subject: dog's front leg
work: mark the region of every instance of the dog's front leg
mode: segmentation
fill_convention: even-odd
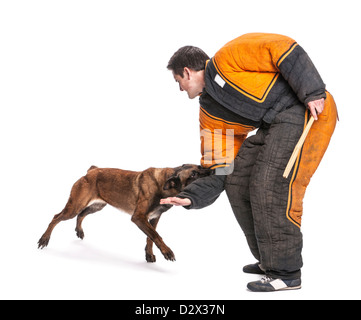
[[[146,254],[146,261],[149,262],[156,262],[156,257],[153,253],[153,242],[148,236],[147,238],[145,250]],[[159,217],[154,218],[149,221],[152,227],[156,230],[157,225],[160,219],[161,215],[157,216]]]
[[[165,244],[159,234],[155,230],[154,228],[148,221],[146,214],[148,210],[149,206],[146,205],[144,201],[140,205],[139,203],[133,215],[131,220],[146,234],[151,241],[153,241],[160,250],[164,256],[166,260],[175,261],[175,256],[171,249],[167,246]]]
[[[171,205],[162,205],[157,207],[154,211],[149,213],[148,215],[151,226],[156,230],[156,228],[160,219],[161,215],[172,207]],[[156,262],[156,257],[153,253],[153,242],[148,236],[147,238],[145,250],[146,254],[146,261],[149,262]]]

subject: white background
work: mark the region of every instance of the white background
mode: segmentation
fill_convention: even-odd
[[[361,28],[358,1],[215,1],[90,1],[18,1],[0,1],[0,132],[1,154],[0,194],[1,200],[0,223],[0,299],[354,299],[361,298],[357,285],[360,262],[360,167],[357,158],[359,151],[360,93],[359,32]],[[330,146],[306,193],[303,220],[304,248],[303,289],[298,291],[261,294],[249,292],[246,288],[247,282],[257,280],[259,276],[242,274],[242,266],[254,261],[224,193],[213,206],[195,212],[176,207],[163,215],[158,228],[159,233],[176,254],[177,262],[167,262],[156,248],[157,264],[146,264],[144,257],[145,235],[131,222],[129,216],[110,207],[84,220],[85,239],[81,241],[75,235],[75,220],[63,222],[55,228],[48,249],[37,250],[37,242],[54,215],[60,212],[66,203],[72,185],[92,165],[138,170],[152,166],[162,167],[199,162],[198,101],[188,99],[186,93],[181,94],[166,66],[171,55],[182,45],[198,45],[211,56],[225,43],[246,32],[268,32],[285,34],[295,39],[309,54],[337,102],[340,120]]]

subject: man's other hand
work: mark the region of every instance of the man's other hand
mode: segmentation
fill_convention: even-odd
[[[318,116],[317,115],[322,113],[322,112],[324,108],[324,98],[321,99],[308,102],[308,107],[310,111],[312,116],[313,116],[315,120],[318,120]]]

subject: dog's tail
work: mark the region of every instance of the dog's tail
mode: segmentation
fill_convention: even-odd
[[[86,171],[88,172],[94,169],[98,168],[98,167],[93,165]]]

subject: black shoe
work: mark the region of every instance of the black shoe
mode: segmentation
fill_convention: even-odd
[[[265,275],[265,273],[260,267],[260,263],[254,263],[256,264],[252,264],[244,266],[243,271],[244,273],[255,274]]]
[[[291,290],[300,289],[301,287],[301,279],[290,280],[274,279],[267,276],[258,281],[248,283],[247,288],[252,291],[257,292],[269,292],[285,290]]]

